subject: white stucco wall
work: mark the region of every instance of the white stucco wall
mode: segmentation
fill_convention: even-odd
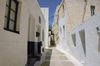
[[[41,42],[42,40],[42,45],[41,49],[45,47],[45,40],[46,42],[45,38],[46,34],[45,36],[45,26],[46,28],[45,24],[46,26],[46,21],[44,16],[38,3],[37,0],[33,1],[35,0],[28,0],[27,2],[30,7],[29,6],[30,10],[29,9],[30,13],[30,19],[31,17],[30,24],[31,25],[30,28],[31,26],[30,31],[30,37],[29,41],[36,42]],[[36,37],[36,32],[39,32],[40,34],[40,36],[38,37]],[[41,23],[39,23],[39,16],[41,19]],[[44,30],[44,36],[43,35],[42,33],[43,33]],[[44,37],[44,41],[43,38],[43,36]],[[31,20],[32,20],[32,21],[31,22]],[[42,53],[43,55],[43,52]]]
[[[21,11],[20,15],[21,19],[19,20],[20,24],[20,31],[19,29],[20,34],[18,34],[8,31],[4,30],[4,20],[5,14],[6,0],[0,0],[0,16],[1,14],[0,19],[0,66],[25,66],[25,65],[27,62],[27,46],[28,32],[28,22],[29,18],[28,20],[29,14],[29,10],[28,5],[25,0],[19,0],[19,4],[21,4]]]
[[[34,41],[38,42],[38,38],[36,36],[36,31],[38,31],[38,27],[40,26],[40,30],[44,30],[42,29],[46,30],[44,28],[46,27],[44,26],[46,21],[45,20],[44,15],[43,15],[39,5],[37,1],[37,0],[36,1],[32,0],[31,0],[27,1],[27,2],[30,7],[29,6],[30,10],[29,9],[30,13],[30,18],[33,18],[33,20],[31,24],[32,25],[33,25],[31,29],[29,30],[33,31],[31,35],[30,37],[31,37],[30,41]],[[42,41],[42,36],[41,38],[42,34],[42,31],[40,31],[41,35],[39,36],[41,37],[40,41]],[[39,15],[41,18],[41,23],[39,23]],[[33,33],[34,35],[32,38]],[[35,25],[34,26],[34,24],[35,24]],[[34,29],[35,30],[33,30],[33,29]]]
[[[68,50],[67,49],[66,42],[66,14],[64,17],[59,20],[59,25],[58,23],[59,29],[59,39],[57,47],[58,48],[64,51]],[[64,33],[63,26],[65,26],[65,36]]]
[[[41,8],[41,10],[44,16],[46,21],[45,24],[45,47],[48,47],[48,34],[49,22],[49,8]]]
[[[4,20],[5,14],[6,0],[0,0],[0,16],[1,14],[0,19],[0,66],[25,66],[27,63],[27,42],[29,41],[33,41],[37,42],[42,41],[42,30],[46,31],[45,30],[45,19],[40,8],[38,3],[37,0],[18,0],[18,1],[20,5],[19,7],[21,7],[20,12],[20,16],[17,17],[20,17],[18,21],[19,21],[20,25],[19,26],[19,32],[21,33],[17,34],[9,31],[4,30]],[[40,38],[39,40],[36,36],[36,31],[38,31],[38,28],[36,27],[40,26],[41,30],[40,29],[41,36],[40,34]],[[39,15],[41,18],[41,25],[39,22]],[[29,29],[28,29],[29,27],[31,31],[30,31],[28,36],[28,33]],[[44,48],[44,43],[43,44],[42,48],[43,46]],[[45,41],[44,39],[43,43],[44,41]]]
[[[99,53],[100,47],[100,36],[98,35],[96,27],[100,26],[100,13],[92,17],[80,25],[76,27],[76,28],[71,31],[69,35],[70,35],[70,44],[69,53],[73,56],[78,60],[81,62],[85,62],[86,60],[86,66],[100,66],[100,51]],[[86,56],[85,56],[82,43],[80,33],[79,35],[79,31],[80,31],[83,30],[85,31],[85,43],[86,47],[85,45],[86,49]],[[76,34],[76,48],[73,44],[72,37],[71,36],[72,34]]]

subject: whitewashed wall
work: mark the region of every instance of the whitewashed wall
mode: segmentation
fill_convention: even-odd
[[[41,9],[46,21],[45,24],[45,47],[48,47],[48,34],[49,22],[49,8],[41,8]]]
[[[20,33],[21,34],[17,34],[9,31],[4,30],[4,20],[5,14],[6,0],[0,0],[0,16],[1,14],[0,19],[0,66],[25,66],[25,65],[27,62],[27,46],[28,32],[28,22],[29,18],[28,20],[29,14],[29,10],[27,2],[24,0],[19,0],[19,4],[21,4],[21,9],[20,13],[21,11],[20,16],[21,17],[19,21],[20,23],[20,31],[19,29]]]
[[[29,9],[30,13],[30,18],[31,18],[34,20],[30,22],[32,23],[29,25],[31,25],[30,32],[30,37],[29,41],[36,42],[41,42],[42,40],[42,48],[41,49],[45,47],[45,35],[46,37],[45,32],[45,25],[46,21],[44,16],[38,3],[37,0],[33,1],[35,0],[31,0],[27,1],[27,2],[30,7],[29,6],[30,10]],[[40,34],[39,38],[35,36],[37,35],[36,34],[37,30]],[[41,23],[39,23],[39,17],[41,17]],[[44,30],[44,36],[43,35],[42,33],[43,33]],[[43,36],[44,37],[44,41],[43,38]],[[33,25],[33,26],[32,27],[32,25]],[[43,54],[43,53],[42,52],[42,54]]]
[[[64,17],[59,20],[59,26],[58,24],[59,28],[59,39],[58,43],[57,48],[63,50],[64,51],[68,50],[65,48],[67,48],[66,43],[66,14]],[[64,33],[63,26],[65,26],[65,36]]]
[[[100,66],[100,51],[99,53],[100,49],[100,36],[98,35],[96,27],[100,26],[100,13],[92,17],[80,25],[78,26],[70,32],[70,44],[69,53],[73,56],[78,60],[83,63],[87,62],[86,63],[86,66]],[[81,36],[79,32],[80,31],[83,30],[85,31],[85,44],[84,42],[86,49],[86,56],[85,56],[82,43]],[[76,47],[74,46],[72,38],[72,34],[76,34]]]
[[[0,0],[0,66],[25,66],[27,63],[27,44],[28,40],[33,41],[37,41],[35,42],[42,41],[42,30],[46,31],[45,30],[44,28],[45,28],[44,24],[45,26],[45,20],[40,8],[38,3],[37,0],[18,0],[21,8],[20,11],[20,16],[17,16],[21,18],[18,20],[20,24],[19,28],[20,34],[18,34],[8,31],[4,30],[4,20],[5,14],[6,0]],[[39,41],[37,37],[36,39],[36,36],[37,26],[41,26],[41,30],[40,32],[41,34],[40,39]],[[28,35],[28,29],[29,27],[32,28],[30,29],[34,31],[30,31],[30,35]],[[41,19],[41,23],[40,25],[38,19],[40,15]],[[31,27],[29,26],[29,22],[30,20],[30,25],[34,25],[32,26]],[[44,43],[43,46],[41,47],[44,47]],[[27,37],[30,36],[32,37]]]

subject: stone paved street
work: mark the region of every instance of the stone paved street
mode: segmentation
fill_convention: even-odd
[[[45,60],[43,62],[42,60],[36,63],[35,66],[83,66],[72,59],[69,58],[65,55],[66,54],[60,51],[55,48],[48,48],[50,49],[46,49],[45,58],[44,56]],[[41,62],[43,63],[40,63]]]

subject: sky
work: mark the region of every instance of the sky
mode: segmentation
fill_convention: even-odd
[[[54,22],[54,17],[52,17],[55,12],[57,6],[60,5],[60,4],[62,0],[37,0],[41,8],[42,7],[48,7],[49,9],[49,25],[52,25],[53,20]]]

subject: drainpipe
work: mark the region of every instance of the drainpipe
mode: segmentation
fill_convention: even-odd
[[[85,0],[84,9],[84,11],[82,21],[83,23],[85,15],[86,11],[87,0]]]

